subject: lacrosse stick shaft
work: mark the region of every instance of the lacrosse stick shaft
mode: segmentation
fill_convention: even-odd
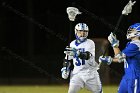
[[[121,20],[122,20],[124,15],[129,15],[127,14],[131,13],[132,9],[132,7],[136,2],[135,0],[134,2],[131,0],[129,0],[128,4],[125,6],[120,17],[119,16],[119,20],[118,20],[114,30],[112,33],[114,34],[119,31],[118,28],[121,22]],[[103,54],[103,58],[104,57],[106,53],[109,46],[107,46]],[[99,66],[100,68],[101,63],[100,61]]]
[[[70,25],[69,30],[70,28],[69,34],[68,43],[69,45],[71,41],[72,31],[72,25],[73,21],[70,21]]]
[[[124,15],[122,14],[121,14],[118,20],[114,30],[112,33],[115,34],[121,30],[118,30],[120,24],[122,20]],[[104,52],[103,53],[103,57],[104,57],[109,47],[109,45],[106,46],[108,47],[106,47]],[[101,63],[100,61],[99,66],[100,68]]]
[[[70,47],[70,45],[69,45],[71,41],[72,28],[72,21],[70,21],[70,25],[69,30],[70,28],[68,39],[68,47]],[[68,66],[69,62],[68,64],[69,57],[70,56],[66,55],[67,60],[66,65],[66,72],[67,70]]]
[[[120,24],[123,18],[123,15],[121,15],[118,20],[114,30],[112,33],[115,34],[121,30],[118,30]],[[104,54],[103,52],[103,57],[104,57],[106,53],[109,46],[108,45],[105,49]]]

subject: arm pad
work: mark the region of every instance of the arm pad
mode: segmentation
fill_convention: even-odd
[[[120,63],[125,61],[126,59],[126,57],[124,53],[120,53],[116,55],[115,54],[115,58],[118,58],[118,62]]]
[[[85,59],[86,60],[91,59],[89,58],[93,55],[88,51],[84,52],[80,52],[79,58],[81,59]]]

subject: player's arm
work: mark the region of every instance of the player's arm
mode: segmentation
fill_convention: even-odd
[[[79,49],[75,49],[75,48],[70,47],[65,49],[67,50],[63,52],[70,57],[78,57],[78,58],[87,60],[93,55],[88,51],[84,51],[84,52]]]
[[[115,36],[112,32],[108,37],[108,39],[110,43],[113,48],[114,52],[114,57],[113,58],[110,56],[103,56],[105,57],[101,56],[99,58],[99,62],[103,62],[108,64],[109,66],[112,62],[116,62],[120,63],[125,61],[126,59],[126,58],[125,54],[120,51],[119,46],[119,41],[116,37],[116,34]]]
[[[93,55],[88,51],[84,51],[86,52],[80,52],[78,57],[81,59],[87,60],[91,58],[90,57]]]
[[[117,54],[115,57],[107,56],[100,56],[99,58],[99,62],[101,62],[105,63],[109,65],[113,62],[120,63],[126,61],[126,57],[125,54],[121,53]]]
[[[87,60],[91,58],[93,56],[95,56],[95,45],[93,41],[89,43],[88,48],[89,46],[88,50],[87,50],[84,52],[80,52],[79,57],[80,59],[84,59]]]
[[[116,55],[122,52],[120,50],[118,47],[113,47],[114,53],[114,55]]]
[[[63,61],[63,66],[61,70],[61,75],[63,79],[67,79],[69,77],[70,71],[70,67],[72,62],[73,56],[71,56],[72,54],[67,48],[69,47],[66,47],[66,50],[64,52],[66,55]]]
[[[67,79],[69,76],[70,72],[70,68],[72,61],[71,59],[66,59],[66,56],[65,59],[63,61],[63,68],[61,70],[61,75],[63,79]]]

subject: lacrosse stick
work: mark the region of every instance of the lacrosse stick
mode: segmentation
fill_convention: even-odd
[[[68,7],[66,11],[68,15],[68,17],[70,21],[75,21],[76,16],[77,14],[81,14],[81,12],[75,7]]]
[[[121,15],[120,16],[115,27],[114,31],[111,33],[116,34],[117,31],[120,31],[118,29],[122,19],[123,19],[124,14],[125,16],[132,12],[132,7],[136,2],[137,1],[132,2],[132,0],[130,0],[124,8]],[[104,57],[106,53],[109,46],[108,45],[105,49],[104,54],[103,52],[103,57]],[[100,67],[100,66],[102,62],[99,62],[99,69]]]
[[[68,41],[68,45],[70,43],[71,39],[72,26],[72,22],[76,20],[75,19],[77,15],[77,14],[81,14],[81,12],[75,7],[67,7],[66,11],[68,15],[68,17],[70,21],[70,29]],[[66,70],[67,72],[68,63],[69,62],[64,63],[66,64]],[[67,61],[68,59],[68,55],[66,55]],[[70,47],[69,45],[68,47]]]

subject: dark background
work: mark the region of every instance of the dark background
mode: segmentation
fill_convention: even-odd
[[[124,7],[128,2],[128,0],[8,0],[1,0],[0,3],[0,84],[22,84],[26,83],[31,84],[35,83],[38,84],[46,84],[59,83],[66,80],[61,79],[61,75],[60,70],[61,70],[64,56],[65,56],[63,52],[65,48],[69,42],[69,35],[70,29],[74,30],[74,27],[78,22],[84,22],[88,25],[90,30],[89,34],[89,38],[107,38],[111,31],[113,31],[116,24],[119,18]],[[127,41],[125,36],[128,26],[136,22],[140,22],[139,1],[137,1],[133,8],[132,13],[124,17],[120,24],[119,28],[121,31],[116,34],[120,42],[120,48],[123,49]],[[109,74],[110,77],[118,77],[116,82],[114,81],[110,81],[115,83],[119,81],[123,73],[123,68],[122,64],[112,64],[106,67],[111,70]],[[70,28],[70,23],[65,9],[70,6],[77,6],[82,13],[82,15],[77,15],[76,20],[72,22],[72,26]],[[112,48],[109,48],[109,54],[113,56]],[[74,35],[74,31],[71,34],[71,40],[75,39]]]

